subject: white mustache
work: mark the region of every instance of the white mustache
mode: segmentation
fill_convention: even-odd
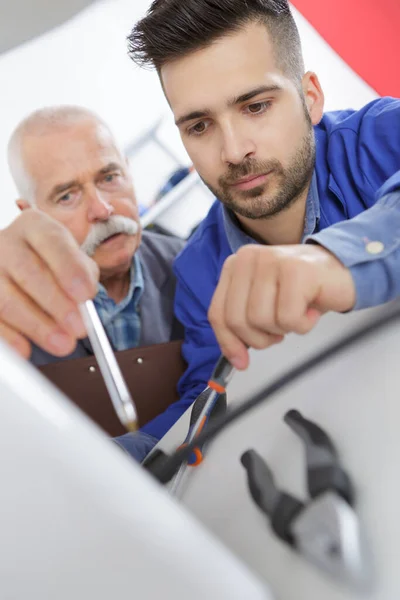
[[[81,247],[82,250],[89,256],[93,256],[98,246],[105,240],[113,235],[124,233],[128,235],[136,235],[139,229],[139,226],[137,222],[131,219],[121,215],[111,215],[107,221],[96,223],[93,225]]]

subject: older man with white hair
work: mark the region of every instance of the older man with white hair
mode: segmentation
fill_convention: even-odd
[[[66,227],[84,252],[94,260],[99,269],[99,289],[94,301],[114,347],[119,350],[137,346],[168,341],[174,336],[175,324],[173,313],[174,278],[171,267],[173,259],[184,243],[177,239],[141,231],[133,185],[126,160],[106,125],[93,113],[80,107],[63,106],[41,109],[31,114],[17,127],[10,140],[8,149],[9,165],[20,196],[17,203],[22,212],[26,211],[33,230],[38,222],[38,211],[44,213]],[[50,284],[54,282],[48,278],[29,298],[51,314],[51,305],[65,305],[65,299]],[[35,342],[31,359],[36,365],[56,360],[64,351],[63,340],[52,339],[54,354],[41,350],[43,340],[33,333],[31,340]],[[65,326],[81,336],[83,329],[79,316],[66,310]],[[32,278],[52,259],[30,252]],[[68,357],[85,355],[90,350],[80,341],[74,351]],[[12,291],[20,293],[17,280]],[[57,254],[56,246],[52,253]]]
[[[93,353],[77,308],[78,303],[94,296],[95,305],[115,350],[165,342],[182,337],[182,328],[174,317],[173,306],[175,287],[172,262],[183,245],[182,240],[141,231],[133,184],[126,160],[107,126],[93,113],[80,107],[62,106],[41,109],[28,116],[13,133],[8,148],[9,165],[20,196],[17,203],[22,213],[9,228],[0,233],[0,335],[16,347],[25,357],[29,355],[31,342],[31,361],[38,365],[61,359],[84,356]],[[148,435],[144,449],[149,450],[156,440]],[[146,453],[133,449],[133,454],[140,459]]]

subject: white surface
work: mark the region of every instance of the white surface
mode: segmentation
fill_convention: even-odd
[[[400,374],[398,366],[400,322],[367,340],[304,377],[228,428],[208,447],[205,463],[192,470],[181,500],[200,520],[254,570],[269,583],[277,597],[283,600],[355,600],[360,597],[345,588],[334,584],[272,535],[267,521],[250,498],[240,457],[246,449],[255,448],[272,468],[279,486],[300,498],[306,499],[304,446],[283,421],[283,416],[288,409],[297,408],[307,417],[319,423],[332,437],[356,488],[358,510],[372,556],[371,571],[375,578],[375,587],[372,593],[363,597],[373,600],[395,600],[400,597],[399,547],[400,531],[398,508],[400,493],[400,480],[398,469],[400,450],[399,424],[400,420]],[[237,404],[293,365],[307,357],[358,323],[369,319],[374,311],[365,311],[357,314],[326,316],[313,333],[305,337],[291,336],[282,344],[270,350],[252,353],[251,368],[246,372],[236,374],[228,388],[229,404]],[[161,443],[167,448],[181,442],[186,431],[180,422]]]
[[[3,52],[39,35],[71,18],[74,14],[90,5],[94,0],[70,0],[67,2],[54,2],[54,0],[15,0],[11,2],[8,0],[0,0],[0,52]]]
[[[209,599],[272,600],[272,596],[233,555],[200,526],[132,461],[115,446],[32,367],[0,345],[0,386],[1,392],[0,415],[0,532],[0,596],[2,600],[107,600],[114,598],[201,600]]]

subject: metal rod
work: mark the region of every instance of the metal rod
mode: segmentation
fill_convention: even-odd
[[[80,305],[80,311],[88,333],[88,336],[115,410],[122,424],[130,431],[136,431],[138,424],[137,411],[133,400],[130,394],[105,331],[92,301],[90,300]]]

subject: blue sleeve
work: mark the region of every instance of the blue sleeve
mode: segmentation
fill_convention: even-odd
[[[361,111],[362,115],[357,132],[357,142],[355,151],[365,188],[370,189],[372,202],[367,207],[372,206],[374,202],[384,195],[378,192],[388,179],[397,174],[400,167],[400,99],[386,97],[373,102]]]
[[[400,167],[400,99],[388,98],[377,99],[357,111],[345,111],[337,113],[326,113],[323,118],[323,123],[328,137],[327,160],[331,174],[329,185],[338,191],[337,196],[342,198],[348,212],[347,218],[351,218],[363,210],[372,207],[378,199],[377,193],[387,180],[397,173]],[[358,201],[353,202],[347,196],[349,187],[357,191]],[[320,168],[323,172],[326,166],[321,163]]]
[[[350,270],[356,287],[356,299],[355,310],[379,305],[389,301],[400,295],[400,171],[399,171],[387,181],[377,194],[378,200],[374,206],[350,220],[338,223],[314,235],[308,237],[306,242],[316,242],[329,250]]]
[[[155,445],[157,444],[158,440],[147,434],[141,431],[135,431],[137,432],[124,434],[113,439],[114,442],[133,458],[138,462],[142,462]]]
[[[188,288],[183,279],[178,273],[178,278],[175,302],[175,315],[185,328],[185,338],[183,346],[183,356],[188,366],[178,385],[179,400],[173,404],[163,413],[144,426],[141,430],[159,439],[167,432],[189,407],[206,386],[216,362],[220,355],[220,350],[212,329],[208,321],[207,315],[209,302],[207,300],[208,294],[197,294]]]

